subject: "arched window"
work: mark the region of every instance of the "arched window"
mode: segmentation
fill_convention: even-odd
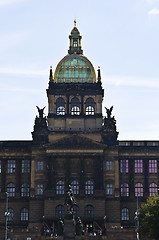
[[[143,197],[143,187],[142,183],[137,183],[135,186],[135,196],[138,197],[136,196],[140,197]]]
[[[44,185],[42,184],[37,184],[37,195],[43,195],[44,189]]]
[[[15,195],[15,185],[13,183],[9,183],[7,186],[7,192],[9,197],[14,197]]]
[[[73,39],[73,46],[76,47],[78,46],[78,43],[76,39]]]
[[[60,99],[59,97],[56,101],[56,115],[65,115],[65,103],[64,99],[60,97]]]
[[[129,185],[127,183],[123,183],[122,185],[121,183],[121,196],[128,197],[129,195]]]
[[[56,218],[64,218],[64,206],[62,205],[58,205],[55,210],[55,214]]]
[[[88,195],[89,194],[93,194],[94,186],[93,187],[93,182],[90,180],[89,180],[85,182],[85,194]]]
[[[122,220],[124,221],[128,221],[129,219],[129,209],[125,208],[123,208],[122,211]]]
[[[79,217],[79,207],[76,205],[73,206],[73,211],[75,218]]]
[[[93,218],[94,216],[94,207],[91,205],[87,205],[85,208],[85,217],[88,218]]]
[[[95,111],[94,108],[95,110],[95,104],[93,99],[92,98],[88,98],[85,103],[85,108],[86,106],[85,111],[86,115],[94,115]]]
[[[13,221],[14,219],[14,210],[12,208],[8,208],[8,214],[7,215],[8,221]]]
[[[28,209],[27,208],[23,208],[22,210],[21,208],[21,221],[28,221],[29,217],[28,216]]]
[[[75,97],[71,100],[71,115],[80,115],[80,106],[79,99]]]
[[[152,182],[149,186],[149,194],[150,196],[154,196],[157,192],[157,184],[153,183]]]
[[[24,197],[29,197],[30,190],[29,185],[30,184],[25,184],[27,183],[21,185],[21,196]]]
[[[61,181],[61,180],[57,182],[56,187],[56,194],[64,194],[64,181]]]
[[[71,182],[71,187],[74,194],[79,194],[79,185],[78,181],[75,180]]]

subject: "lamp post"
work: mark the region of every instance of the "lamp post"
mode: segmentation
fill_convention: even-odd
[[[6,218],[5,221],[5,240],[7,240],[8,228],[7,224],[8,222],[8,214],[9,216],[8,209],[8,194],[6,191],[6,205],[5,218]]]

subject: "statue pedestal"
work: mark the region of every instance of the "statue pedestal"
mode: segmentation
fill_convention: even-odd
[[[63,239],[66,240],[75,240],[75,221],[73,217],[73,214],[71,213],[67,213],[64,220],[64,224]]]

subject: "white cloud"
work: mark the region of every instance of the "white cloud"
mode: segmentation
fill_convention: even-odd
[[[25,1],[23,0],[0,0],[0,8],[2,6],[6,6],[19,3]]]
[[[159,9],[155,8],[154,8],[147,13],[150,15],[159,15]]]
[[[15,69],[8,67],[6,68],[0,68],[0,74],[15,75],[21,75],[25,76],[23,75],[36,76],[48,76],[48,69],[43,69],[45,70],[38,69],[34,70],[25,68],[26,69],[22,69],[18,68],[19,69],[13,68]]]
[[[143,78],[127,76],[108,75],[106,75],[105,77],[104,75],[103,81],[107,84],[111,84],[117,86],[126,86],[141,87],[145,87],[149,88],[149,87],[157,89],[159,88],[159,79],[155,79]]]

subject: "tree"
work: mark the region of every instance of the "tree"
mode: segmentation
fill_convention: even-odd
[[[139,210],[139,231],[142,236],[145,236],[153,238],[157,240],[159,240],[159,194],[157,194],[152,197],[149,197],[147,200],[146,204],[143,204]]]

